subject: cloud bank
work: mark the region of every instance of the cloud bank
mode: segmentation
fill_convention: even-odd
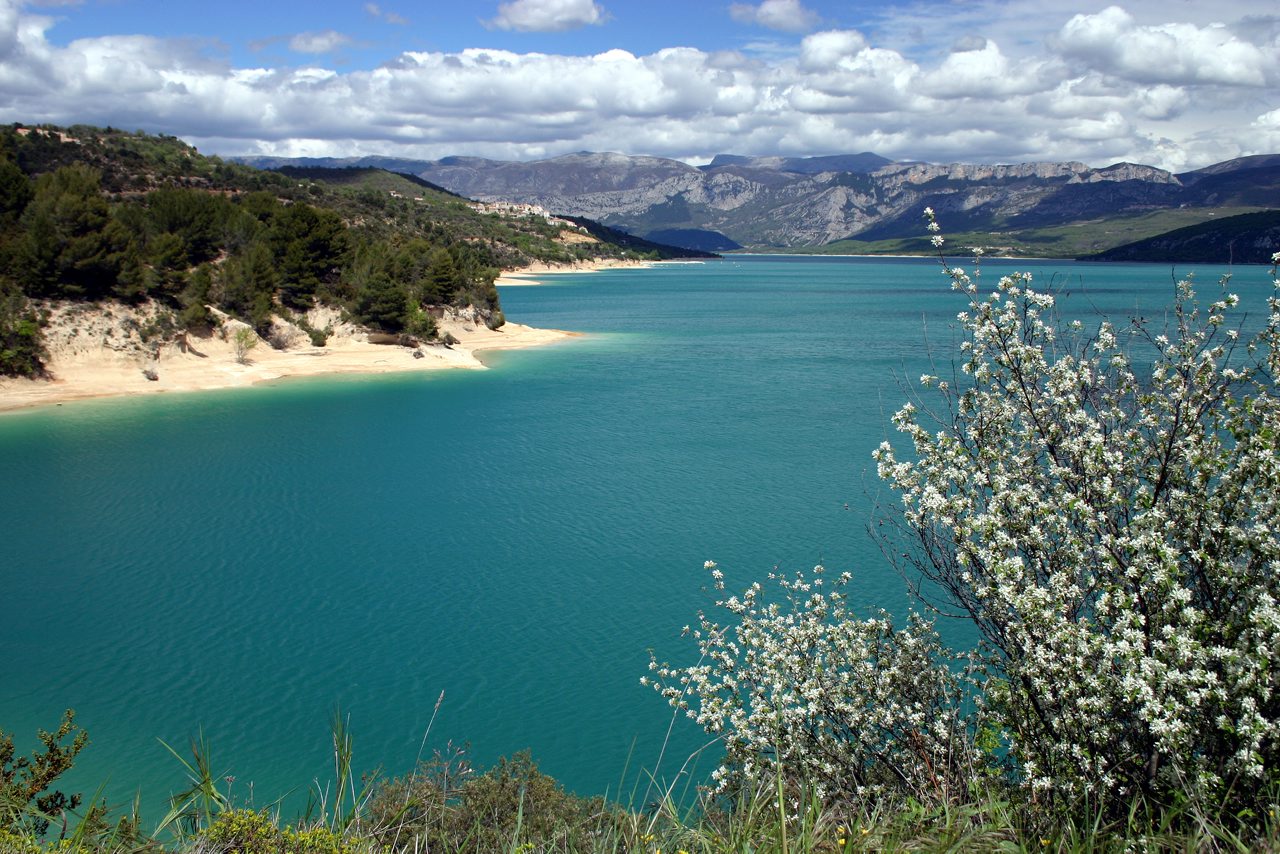
[[[0,121],[110,124],[176,134],[216,153],[342,156],[371,153],[432,158],[454,153],[528,160],[582,149],[668,156],[699,163],[720,152],[806,155],[870,150],[892,158],[982,162],[1080,160],[1096,166],[1126,160],[1182,170],[1246,154],[1280,152],[1280,28],[1251,23],[1143,25],[1121,7],[1062,17],[1038,49],[1017,51],[993,37],[953,30],[946,48],[924,62],[873,42],[862,31],[830,30],[808,34],[784,55],[674,47],[639,56],[619,49],[583,56],[472,49],[450,52],[406,52],[373,70],[344,71],[313,65],[295,68],[232,67],[193,42],[138,36],[87,37],[59,47],[47,38],[51,20],[0,0]],[[502,6],[498,17],[512,27],[553,28],[597,24],[603,8],[576,0],[517,0]],[[320,32],[295,36],[294,50],[331,50],[342,45],[340,33]]]

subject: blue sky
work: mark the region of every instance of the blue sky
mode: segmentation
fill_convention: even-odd
[[[86,0],[82,3],[42,7],[56,22],[49,36],[59,42],[111,33],[145,33],[169,38],[207,40],[209,49],[224,54],[236,65],[297,63],[299,57],[289,50],[289,40],[299,32],[334,32],[348,39],[327,56],[337,68],[370,69],[403,50],[456,52],[468,48],[483,47],[522,52],[591,54],[619,48],[641,55],[669,47],[690,46],[708,50],[784,50],[796,31],[781,31],[731,12],[732,3],[679,2],[672,0],[594,3],[602,11],[600,22],[558,31],[505,29],[498,25],[500,3],[382,2],[309,3],[286,0],[259,3],[234,0],[213,5],[152,0]],[[805,2],[801,7],[817,27],[859,29],[874,34],[882,21],[895,21],[894,8],[883,3]],[[803,11],[796,25],[806,24]]]
[[[0,121],[106,124],[176,134],[211,153],[346,156],[374,154],[429,158],[458,154],[529,160],[577,150],[617,151],[704,162],[716,153],[814,155],[871,150],[888,157],[939,162],[1078,160],[1097,166],[1128,160],[1180,171],[1247,154],[1280,152],[1280,8],[1259,0],[1101,0],[982,0],[882,3],[811,0],[747,0],[709,3],[666,0],[524,0],[305,3],[286,0],[209,4],[147,0],[0,0]]]

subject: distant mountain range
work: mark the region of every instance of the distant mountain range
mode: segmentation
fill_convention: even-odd
[[[921,210],[933,206],[947,234],[981,235],[1013,254],[1087,255],[1217,217],[1280,208],[1280,154],[1245,157],[1180,174],[1129,162],[1096,169],[1077,162],[989,165],[895,162],[871,153],[802,158],[719,155],[701,168],[664,158],[583,152],[539,161],[520,162],[461,157],[425,161],[378,157],[350,159],[241,158],[241,162],[262,168],[303,165],[333,167],[371,166],[414,175],[469,198],[532,203],[558,213],[584,216],[639,236],[699,249],[722,251],[735,248],[813,250],[836,243],[851,251],[898,251],[923,238]]]

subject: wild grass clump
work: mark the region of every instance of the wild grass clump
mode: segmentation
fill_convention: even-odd
[[[1280,788],[1257,793],[1262,812],[1238,815],[1201,810],[1202,799],[1186,796],[1173,806],[1138,797],[1123,805],[1081,802],[1068,812],[1047,810],[1015,788],[977,779],[965,794],[945,799],[896,794],[857,799],[821,796],[812,780],[762,765],[730,786],[699,789],[687,804],[665,796],[644,805],[625,805],[568,793],[524,752],[482,771],[473,768],[465,749],[447,747],[407,775],[383,779],[371,774],[358,780],[352,770],[350,734],[342,717],[335,738],[335,779],[320,787],[305,815],[290,820],[281,815],[278,803],[259,809],[236,803],[230,778],[215,778],[208,744],[200,736],[192,740],[193,757],[180,757],[190,785],[172,798],[173,808],[153,831],[146,831],[136,805],[115,817],[99,795],[86,801],[67,794],[67,806],[49,814],[32,807],[19,813],[8,812],[0,826],[0,854],[50,854],[54,852],[170,852],[178,854],[382,854],[390,852],[546,852],[727,854],[731,852],[877,852],[881,851],[1102,852],[1141,851],[1280,852]]]
[[[455,751],[447,756],[439,755],[409,775],[384,782],[377,789],[360,824],[378,844],[394,850],[467,851],[527,850],[532,851],[566,851],[595,850],[603,841],[619,838],[623,826],[622,811],[599,798],[582,798],[566,793],[557,781],[540,772],[527,751],[502,759],[485,773],[474,773],[463,751]]]

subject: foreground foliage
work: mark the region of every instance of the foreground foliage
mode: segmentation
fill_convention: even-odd
[[[1117,823],[1136,807],[1196,824],[1238,816],[1246,836],[1260,832],[1280,779],[1280,513],[1280,298],[1270,298],[1263,327],[1251,338],[1227,321],[1238,300],[1228,292],[1201,308],[1190,281],[1181,282],[1163,326],[1138,319],[1126,330],[1105,321],[1092,330],[1056,317],[1054,295],[1033,289],[1029,274],[1011,274],[984,292],[978,275],[944,263],[944,271],[967,304],[957,318],[964,335],[952,377],[921,376],[928,398],[902,406],[892,421],[912,442],[905,454],[886,442],[875,453],[880,475],[902,498],[891,516],[885,552],[897,557],[924,613],[959,617],[976,630],[976,646],[955,652],[943,647],[931,619],[912,613],[900,629],[887,614],[858,620],[843,591],[851,576],[770,576],[780,599],[757,583],[716,603],[730,615],[724,623],[704,616],[693,634],[702,656],[694,667],[652,663],[656,689],[724,742],[727,760],[716,775],[724,792],[770,777],[813,788],[824,804],[926,804],[937,810],[973,802],[975,792],[1033,807],[1047,831],[1082,814]],[[708,561],[718,591],[725,589],[723,572]]]
[[[684,806],[665,796],[643,804],[625,805],[567,794],[556,781],[542,773],[526,752],[482,772],[471,765],[466,749],[446,748],[405,776],[384,779],[373,773],[360,779],[353,771],[350,734],[343,723],[334,729],[335,779],[316,785],[313,801],[303,816],[285,819],[276,803],[262,806],[232,796],[234,778],[216,779],[205,739],[193,739],[191,760],[179,757],[190,785],[172,797],[173,811],[148,832],[135,804],[131,809],[108,808],[98,794],[85,802],[81,796],[49,791],[53,798],[0,812],[0,854],[45,854],[51,852],[173,852],[177,854],[379,854],[390,852],[670,852],[717,854],[721,852],[1035,851],[1076,852],[1147,850],[1280,851],[1279,790],[1260,793],[1269,808],[1260,816],[1210,816],[1195,812],[1187,803],[1169,808],[1138,798],[1123,815],[1110,817],[1092,806],[1050,821],[1038,808],[978,779],[956,803],[907,797],[837,801],[819,796],[816,787],[765,771],[750,785],[701,794]],[[65,744],[74,729],[69,712],[57,734],[40,734],[46,750],[33,755],[38,781],[48,789],[70,766],[69,747],[77,751],[87,742],[82,732]]]
[[[72,767],[75,757],[87,745],[88,735],[74,725],[74,711],[66,710],[58,728],[53,732],[39,731],[37,736],[43,748],[27,757],[16,755],[12,737],[0,730],[0,828],[28,828],[38,837],[48,830],[51,821],[80,806],[83,797],[78,794],[69,794],[53,787],[60,776]]]

